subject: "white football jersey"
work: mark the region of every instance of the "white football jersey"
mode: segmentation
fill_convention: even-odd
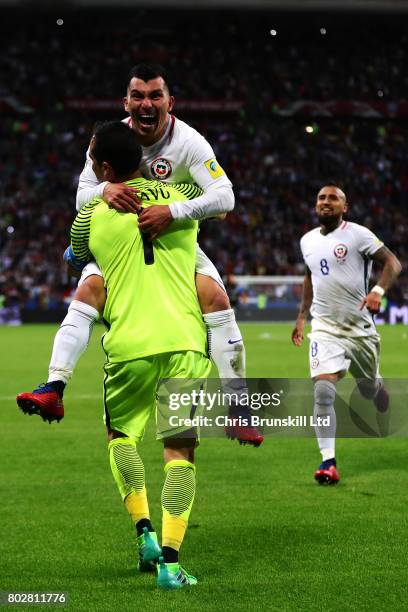
[[[206,193],[225,185],[231,193],[232,202],[227,202],[224,210],[221,202],[217,202],[217,214],[231,210],[233,203],[232,185],[222,169],[217,162],[213,149],[202,135],[186,123],[171,115],[164,135],[158,142],[148,147],[142,147],[143,152],[140,170],[145,178],[158,180],[169,183],[195,183]],[[86,155],[86,164],[79,178],[77,198],[77,209],[81,208],[89,199],[102,194],[103,188],[92,190],[92,196],[89,198],[89,188],[96,188],[105,184],[100,183],[92,169],[92,161],[89,156],[89,148]],[[122,121],[131,126],[131,118],[128,117]],[[81,190],[87,191],[87,199],[81,196]],[[207,203],[202,195],[203,209]]]
[[[337,335],[358,337],[377,334],[373,318],[367,309],[360,310],[361,304],[368,291],[368,284],[372,267],[372,255],[384,245],[368,228],[344,220],[337,229],[323,236],[319,228],[315,228],[304,235],[300,242],[303,258],[310,271],[313,290],[313,300],[311,309],[312,321],[312,331],[326,331]]]

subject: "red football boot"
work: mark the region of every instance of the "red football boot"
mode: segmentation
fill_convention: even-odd
[[[336,460],[332,459],[322,462],[322,463],[316,471],[314,475],[315,480],[321,485],[331,485],[336,484],[340,481],[340,476],[338,471],[336,467]]]
[[[35,414],[40,415],[45,422],[46,419],[50,423],[54,420],[58,422],[64,417],[64,409],[62,399],[51,383],[46,383],[41,385],[31,393],[26,392],[18,394],[16,398],[17,403],[21,410],[26,414],[32,415]]]
[[[256,428],[248,423],[250,419],[249,415],[245,416],[228,416],[228,425],[226,425],[225,430],[226,436],[231,439],[237,439],[241,445],[244,444],[249,444],[258,447],[262,444],[264,437]]]
[[[375,396],[373,400],[375,406],[378,411],[378,412],[383,413],[387,411],[389,406],[390,397],[387,391],[384,387],[380,387],[380,388]]]

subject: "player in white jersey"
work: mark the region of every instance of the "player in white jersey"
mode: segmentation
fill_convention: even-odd
[[[304,326],[310,310],[312,326],[310,335],[310,371],[314,384],[314,418],[330,416],[330,430],[316,426],[316,435],[323,461],[315,474],[315,479],[321,484],[334,484],[340,480],[336,465],[335,448],[336,417],[334,407],[336,384],[348,371],[357,379],[359,389],[363,396],[372,400],[379,411],[385,411],[388,406],[388,394],[382,385],[379,370],[379,358],[380,338],[374,323],[373,315],[379,312],[382,296],[400,274],[401,266],[398,260],[370,230],[360,225],[343,220],[348,207],[345,194],[335,185],[326,185],[318,192],[316,210],[320,226],[306,233],[299,242],[306,267],[301,305],[292,338],[293,343],[297,346],[302,344]],[[383,265],[379,283],[369,291],[368,286],[373,260]]]
[[[137,198],[137,192],[124,184],[100,182],[93,171],[88,149],[85,166],[80,176],[77,194],[77,209],[99,195],[119,211],[140,213],[139,228],[155,239],[173,219],[203,219],[224,215],[234,207],[234,197],[231,183],[218,163],[213,150],[204,137],[191,127],[171,114],[174,103],[163,68],[156,65],[138,65],[130,71],[124,106],[129,115],[124,121],[136,131],[143,153],[140,169],[145,177],[171,183],[194,183],[203,189],[203,194],[193,200],[174,203],[168,206],[152,206],[142,211]],[[214,265],[197,245],[196,276],[197,293],[208,332],[210,355],[217,367],[221,379],[236,380],[235,393],[244,388],[245,372],[245,352],[242,337],[221,278]],[[88,344],[93,324],[98,316],[96,295],[99,295],[99,285],[103,280],[99,268],[92,262],[84,270],[74,299],[55,339],[47,386],[41,388],[41,393],[33,392],[32,400],[40,402],[43,411],[46,393],[50,392],[49,401],[60,403],[59,416],[63,413],[61,395],[79,358]],[[240,426],[240,420],[236,419],[236,426],[227,428],[227,435],[243,442],[258,446],[264,439],[255,428]]]

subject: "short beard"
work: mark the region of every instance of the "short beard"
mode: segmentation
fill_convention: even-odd
[[[335,227],[339,225],[342,215],[340,214],[338,215],[326,215],[322,216],[318,215],[318,220],[320,224],[326,227]]]

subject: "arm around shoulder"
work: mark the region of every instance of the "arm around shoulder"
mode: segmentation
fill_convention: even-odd
[[[76,196],[76,208],[78,212],[82,207],[96,197],[102,197],[104,189],[108,182],[99,182],[92,168],[92,162],[87,153],[87,158],[83,169],[79,177],[78,186]]]
[[[233,191],[230,183],[211,186],[201,195],[194,199],[187,201],[174,202],[169,206],[173,219],[190,219],[199,220],[224,215],[234,209],[235,200]]]

